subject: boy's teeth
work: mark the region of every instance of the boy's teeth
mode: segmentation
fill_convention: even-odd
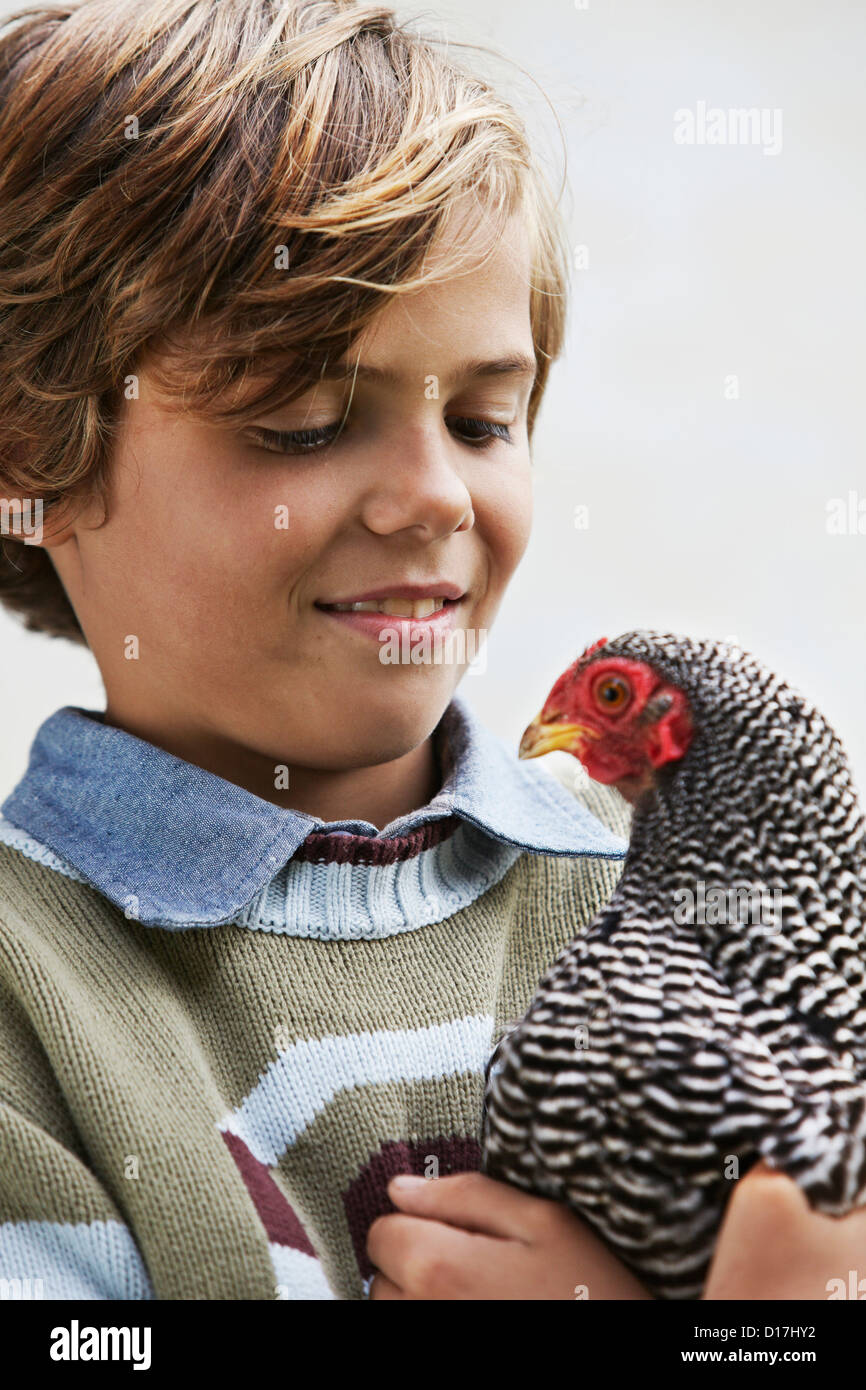
[[[360,601],[352,603],[330,605],[335,611],[367,611],[418,619],[426,618],[445,606],[445,598],[426,598],[414,601],[398,598],[388,598],[383,600]]]

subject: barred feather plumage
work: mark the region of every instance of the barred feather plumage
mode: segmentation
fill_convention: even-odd
[[[839,1216],[866,1200],[866,831],[842,745],[818,710],[753,657],[727,645],[650,632],[630,632],[585,654],[583,667],[617,656],[644,663],[688,698],[695,734],[685,756],[661,768],[635,807],[625,867],[611,901],[583,933],[561,952],[541,982],[525,1017],[501,1039],[487,1069],[483,1166],[490,1175],[566,1203],[591,1225],[659,1298],[699,1298],[735,1175],[742,1176],[761,1158],[794,1177],[815,1209]],[[732,892],[775,895],[776,920],[681,921],[674,908],[699,882]]]

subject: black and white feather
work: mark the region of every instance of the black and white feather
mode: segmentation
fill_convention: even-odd
[[[761,1158],[796,1179],[814,1209],[839,1216],[866,1200],[866,833],[842,745],[819,711],[756,660],[726,644],[634,631],[592,650],[589,662],[616,655],[645,663],[688,696],[696,733],[684,757],[660,770],[635,807],[625,870],[607,907],[553,962],[523,1019],[501,1039],[487,1069],[483,1169],[492,1176],[565,1203],[590,1224],[658,1298],[699,1298],[733,1182]],[[682,903],[700,896],[700,885],[740,896],[761,891],[777,911],[754,922],[711,911],[683,920]]]

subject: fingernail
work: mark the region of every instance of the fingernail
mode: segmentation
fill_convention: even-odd
[[[401,1174],[393,1178],[389,1184],[389,1187],[393,1187],[400,1191],[410,1192],[418,1189],[426,1184],[427,1180],[421,1176]]]

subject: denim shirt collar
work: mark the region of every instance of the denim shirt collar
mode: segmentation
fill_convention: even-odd
[[[623,858],[627,847],[545,769],[519,760],[504,740],[483,725],[462,697],[454,695],[435,731],[444,776],[441,788],[428,804],[396,819],[382,829],[358,819],[327,822],[306,813],[281,807],[104,721],[102,713],[66,705],[42,723],[32,744],[27,772],[0,808],[4,817],[69,864],[95,888],[123,909],[131,895],[149,904],[148,919],[206,925],[229,921],[270,881],[311,832],[340,832],[383,838],[403,836],[429,822],[456,814],[498,840],[538,854]]]

